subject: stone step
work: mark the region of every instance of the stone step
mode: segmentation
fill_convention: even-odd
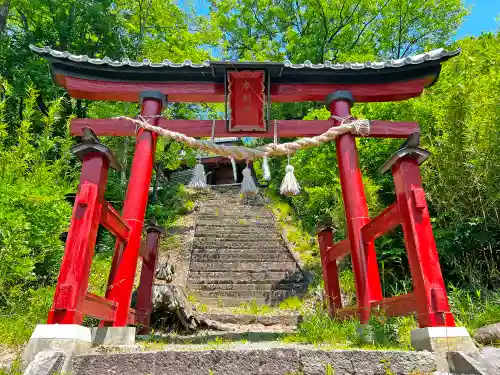
[[[206,206],[207,207],[219,205],[224,204],[224,202],[229,202],[237,204],[241,206],[250,207],[266,207],[266,203],[262,200],[253,200],[255,201],[246,200],[238,196],[229,196],[225,196],[213,197],[208,197],[207,199],[200,203],[200,207]]]
[[[260,283],[254,284],[250,283],[246,284],[235,284],[231,283],[221,284],[199,284],[188,282],[187,286],[190,291],[196,293],[200,291],[219,291],[223,290],[230,291],[243,291],[241,292],[251,291],[268,292],[276,290],[290,290],[305,291],[304,285],[296,283],[289,282],[277,283]]]
[[[224,296],[220,295],[215,297],[196,294],[195,297],[197,303],[201,303],[205,304],[209,306],[228,307],[236,307],[240,306],[245,303],[254,302],[259,305],[264,305],[270,303],[264,296],[249,298],[243,298],[240,296],[232,297]]]
[[[285,249],[284,245],[279,241],[226,241],[228,240],[219,241],[212,239],[205,238],[201,239],[195,237],[192,244],[193,249],[239,249],[243,248],[248,249],[259,249],[268,252],[272,252],[281,251]]]
[[[235,238],[231,239],[222,239],[215,237],[196,237],[193,241],[193,248],[200,249],[220,249],[222,248],[227,249],[231,249],[235,248],[238,249],[257,249],[261,248],[266,250],[263,251],[269,252],[273,252],[269,249],[285,249],[283,243],[278,239],[263,240],[259,239],[250,240],[243,240]]]
[[[225,201],[221,201],[221,204],[207,205],[201,205],[197,208],[198,213],[209,214],[214,214],[221,215],[226,213],[230,214],[240,212],[250,214],[272,216],[271,211],[267,207],[263,206],[251,206],[238,204],[237,202]]]
[[[276,325],[285,326],[289,326],[296,327],[302,320],[302,316],[295,314],[288,314],[278,315],[262,316],[247,314],[238,314],[216,313],[207,313],[202,315],[207,317],[211,320],[216,321],[220,323],[244,325],[259,324],[266,326],[272,326]]]
[[[207,205],[198,206],[198,214],[220,215],[227,214],[235,214],[239,213],[244,214],[250,214],[256,216],[265,216],[272,217],[272,213],[268,208],[264,207],[259,207],[240,205],[236,204],[232,202],[224,202],[220,204],[222,205],[206,206]]]
[[[213,216],[215,217],[204,216],[206,217],[198,217],[196,224],[207,224],[212,225],[216,224],[221,225],[248,225],[252,226],[256,224],[271,226],[275,226],[275,222],[273,220],[266,218],[259,218],[251,217],[253,218],[239,216],[235,217]]]
[[[260,235],[273,234],[279,234],[279,232],[274,224],[267,226],[258,226],[242,224],[238,224],[234,225],[219,225],[211,224],[213,225],[199,224],[196,225],[196,233],[203,234],[223,233],[240,234],[248,234],[255,233]]]
[[[214,271],[212,272],[221,271],[246,271],[261,272],[272,271],[276,272],[281,271],[291,271],[296,268],[296,264],[292,261],[288,262],[261,262],[257,263],[251,262],[227,262],[223,263],[207,262],[191,262],[190,270],[195,271]]]
[[[107,352],[75,356],[72,361],[72,375],[161,375],[165,374],[180,375],[277,375],[292,374],[313,375],[329,373],[337,375],[368,374],[391,374],[405,375],[421,373],[430,374],[434,372],[437,366],[435,353],[410,351],[382,350],[341,350],[323,349],[311,346],[254,340],[241,345],[235,337],[232,343],[215,348],[204,345],[169,345],[161,351],[153,351],[126,353]]]
[[[210,213],[215,213],[222,214],[226,212],[235,212],[241,210],[244,212],[256,213],[260,213],[268,215],[271,215],[271,212],[269,208],[263,205],[256,206],[252,205],[239,204],[238,202],[229,200],[222,200],[218,203],[208,204],[207,203],[198,205],[198,211],[201,212],[206,211]]]
[[[265,291],[248,289],[236,290],[228,290],[221,289],[217,290],[191,290],[192,294],[196,297],[209,297],[214,298],[223,297],[221,298],[228,297],[233,298],[238,297],[253,300],[254,298],[263,299],[267,303],[272,303],[276,302],[281,301],[287,298],[300,295],[301,291],[289,289],[274,289],[270,291]]]
[[[301,272],[296,269],[289,271],[212,271],[190,271],[189,274],[188,281],[191,282],[200,284],[204,283],[211,284],[215,284],[219,283],[226,284],[231,283],[235,284],[242,283],[262,283],[292,281],[301,281],[305,278]]]
[[[238,253],[234,254],[215,251],[208,253],[203,253],[197,252],[192,254],[191,261],[198,262],[238,262],[236,261],[245,262],[258,262],[281,261],[294,261],[289,254],[283,252],[278,254],[274,253],[264,253],[260,252],[252,254],[253,253]]]
[[[197,239],[209,239],[211,240],[216,239],[219,241],[227,241],[225,240],[234,241],[242,241],[240,242],[252,241],[256,239],[269,241],[273,240],[274,241],[280,240],[282,239],[281,235],[276,232],[272,233],[273,232],[267,233],[265,237],[258,233],[248,232],[239,233],[235,233],[229,230],[224,232],[213,233],[208,231],[204,231],[200,233],[197,229],[195,235]]]
[[[277,228],[274,222],[264,222],[260,221],[252,222],[247,221],[243,222],[231,220],[227,220],[226,219],[227,223],[220,220],[213,220],[199,219],[195,222],[197,227],[209,227],[232,228],[239,228],[252,229],[258,230],[258,228],[268,228],[266,229]]]

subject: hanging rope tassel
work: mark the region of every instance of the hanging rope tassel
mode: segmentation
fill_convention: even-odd
[[[288,164],[285,169],[286,173],[281,185],[280,189],[280,193],[285,196],[294,196],[300,194],[300,186],[294,174],[294,168],[292,165]]]
[[[263,175],[263,179],[267,181],[268,181],[271,179],[271,175],[269,167],[267,155],[265,155],[264,154],[262,163]]]
[[[208,188],[206,175],[205,172],[204,165],[202,164],[200,159],[198,159],[198,163],[196,165],[194,169],[193,176],[191,180],[188,185],[189,188],[191,188],[199,190],[203,190]]]
[[[243,175],[243,180],[241,184],[241,188],[240,192],[243,196],[248,197],[252,197],[256,195],[257,193],[257,188],[253,179],[252,176],[250,168],[248,166],[248,162],[247,160],[247,165],[245,169],[244,169],[242,173]]]
[[[232,165],[233,175],[234,183],[237,183],[237,168],[235,159],[232,157],[230,157],[230,160]]]

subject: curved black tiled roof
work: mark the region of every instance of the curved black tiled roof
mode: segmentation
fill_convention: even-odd
[[[171,61],[167,59],[161,62],[153,62],[147,59],[140,61],[133,61],[129,59],[115,60],[106,57],[102,59],[89,57],[85,55],[75,55],[65,51],[58,51],[46,46],[42,48],[30,45],[31,50],[49,61],[53,73],[88,79],[93,79],[132,82],[176,82],[180,81],[201,82],[222,82],[226,70],[260,69],[267,70],[273,83],[380,83],[407,80],[432,76],[436,79],[440,71],[441,63],[461,53],[460,49],[453,51],[439,49],[405,58],[378,62],[355,63],[357,62],[335,63],[327,61],[323,64],[314,64],[309,61],[299,64],[286,61],[282,63],[274,62],[214,61],[206,61],[202,63],[194,63],[188,59],[180,63]]]

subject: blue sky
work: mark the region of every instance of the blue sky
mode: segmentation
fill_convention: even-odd
[[[500,17],[500,0],[466,0],[466,4],[470,9],[470,13],[466,18],[456,36],[456,40],[468,36],[476,36],[480,35],[482,31],[496,31],[500,25],[494,20],[498,17]]]
[[[500,16],[500,0],[465,0],[466,6],[470,9],[470,13],[464,21],[455,38],[458,39],[468,36],[478,36],[483,31],[489,32],[496,31],[500,26],[495,19]],[[199,14],[208,14],[210,0],[178,0],[181,5],[188,6],[194,6]]]

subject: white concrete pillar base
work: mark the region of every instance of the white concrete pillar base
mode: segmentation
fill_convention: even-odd
[[[91,330],[89,328],[74,324],[39,324],[35,329],[24,351],[22,359],[24,368],[30,364],[37,354],[43,351],[50,351],[61,352],[65,354],[65,360],[62,368],[63,372],[71,370],[71,361],[73,356],[90,352],[92,343],[91,336]]]
[[[136,327],[94,327],[91,329],[92,341],[92,345],[95,346],[101,345],[106,346],[131,346],[135,345]]]
[[[413,347],[417,350],[422,351],[427,350],[425,351],[435,352],[438,369],[440,371],[448,372],[449,370],[448,359],[447,352],[454,352],[477,353],[478,350],[465,327],[428,327],[413,330],[411,333],[411,342]]]

